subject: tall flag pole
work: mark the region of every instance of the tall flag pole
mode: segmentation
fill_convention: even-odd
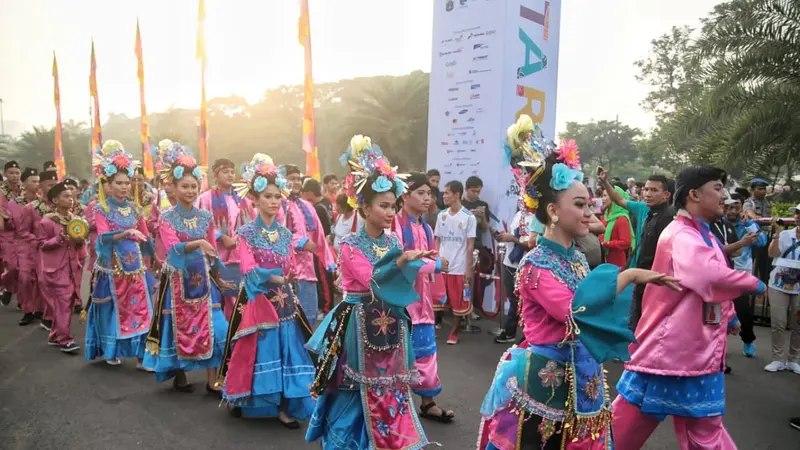
[[[53,56],[52,75],[54,79],[54,103],[56,111],[56,124],[54,134],[54,159],[57,169],[57,174],[60,180],[66,175],[66,167],[63,153],[62,140],[62,126],[60,104],[60,94],[57,62],[55,52],[53,52]]]
[[[208,117],[205,86],[206,57],[205,32],[204,34],[206,10],[204,0],[199,0],[198,15],[198,24],[196,57],[200,60],[201,68],[201,95],[200,120],[198,130],[198,141],[200,165],[208,167]]]
[[[97,150],[101,148],[102,144],[102,132],[100,116],[98,91],[96,73],[97,67],[94,43],[92,38],[89,82],[90,96],[93,102],[92,139],[92,151]]]
[[[145,93],[144,76],[142,47],[140,30],[138,18],[137,17],[135,52],[137,59],[137,76],[139,81],[140,101],[140,122],[141,126],[140,131],[140,137],[142,149],[142,160],[145,177],[149,179],[154,177],[153,157],[149,140],[149,127],[147,119],[147,115],[145,101]]]
[[[304,99],[302,123],[302,147],[306,154],[306,175],[320,181],[320,167],[316,142],[314,99],[314,88],[312,70],[312,61],[310,27],[310,21],[308,0],[300,0],[301,13],[298,26],[299,30],[299,42],[304,48],[305,57],[304,86]]]

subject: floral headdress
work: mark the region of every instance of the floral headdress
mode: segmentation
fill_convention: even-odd
[[[122,144],[118,141],[112,140],[107,140],[100,149],[95,152],[92,162],[93,172],[100,182],[106,182],[112,178],[116,173],[124,173],[132,178],[139,163],[133,160],[132,155],[125,152]],[[98,190],[98,201],[104,210],[108,211],[104,190],[101,186]]]
[[[283,194],[287,191],[288,185],[285,178],[274,164],[272,158],[267,155],[260,153],[256,153],[253,157],[250,163],[245,166],[243,176],[246,181],[245,183],[234,183],[234,187],[236,194],[243,198],[251,191],[259,193],[263,192],[269,184],[268,178],[274,177],[274,183]]]
[[[535,182],[547,169],[545,160],[553,154],[558,162],[550,167],[551,173],[549,187],[555,190],[562,190],[570,187],[575,180],[583,181],[583,174],[580,170],[579,152],[574,140],[564,142],[558,148],[553,141],[546,139],[538,124],[534,124],[530,116],[522,114],[508,129],[504,147],[507,164],[511,165],[514,176],[520,191],[520,203],[527,209],[532,211],[537,209],[541,195],[538,191]]]
[[[409,174],[397,174],[397,167],[392,166],[378,145],[373,143],[368,136],[356,135],[351,140],[347,151],[340,157],[340,161],[344,167],[349,167],[351,171],[344,180],[343,188],[348,198],[348,203],[352,208],[366,203],[362,191],[369,179],[375,177],[370,186],[372,190],[379,193],[388,192],[394,187],[394,194],[399,197],[406,192],[407,186],[404,180]]]
[[[203,179],[207,172],[207,168],[199,166],[189,150],[179,143],[166,140],[159,142],[159,149],[160,177],[163,182],[170,183],[177,179],[182,179],[188,170],[198,181]]]

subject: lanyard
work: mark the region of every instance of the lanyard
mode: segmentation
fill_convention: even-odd
[[[727,232],[727,227],[724,226],[724,224],[721,228],[719,223],[715,223],[714,225],[723,237],[723,245],[728,245]]]

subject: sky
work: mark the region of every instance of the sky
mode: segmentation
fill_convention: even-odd
[[[134,47],[136,18],[141,22],[148,112],[160,111],[173,107],[198,108],[200,94],[199,65],[195,57],[197,2],[193,0],[0,0],[0,89],[5,119],[32,125],[52,125],[55,121],[51,69],[54,50],[58,59],[63,120],[89,121],[88,77],[91,39],[95,41],[98,65],[98,84],[103,118],[110,112],[139,116],[139,96]],[[563,0],[556,127],[562,131],[565,122],[612,119],[647,130],[653,125],[653,117],[639,106],[648,88],[635,80],[634,61],[647,56],[651,40],[667,32],[674,25],[696,25],[720,0]],[[430,71],[433,12],[433,0],[310,0],[314,76],[316,83],[363,76],[404,74],[416,70]],[[255,103],[267,89],[284,84],[301,84],[303,77],[303,51],[297,40],[298,2],[286,0],[206,0],[206,35],[208,59],[206,82],[208,98],[237,94]]]

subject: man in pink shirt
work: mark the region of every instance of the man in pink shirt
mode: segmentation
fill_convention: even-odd
[[[295,256],[297,287],[297,297],[308,320],[313,324],[317,320],[318,300],[316,285],[318,281],[315,272],[313,256],[317,256],[324,264],[327,270],[331,271],[335,269],[335,261],[329,247],[319,218],[316,213],[314,206],[300,197],[302,185],[302,176],[299,168],[294,165],[287,165],[283,166],[285,177],[290,186],[290,195],[283,201],[277,217],[278,221],[293,233],[293,245],[296,252]]]
[[[724,376],[727,334],[737,334],[740,327],[734,311],[733,300],[744,293],[763,293],[766,286],[753,275],[730,268],[722,245],[712,233],[709,224],[723,216],[723,188],[726,177],[725,171],[707,166],[682,169],[676,180],[675,206],[678,210],[676,219],[665,228],[659,239],[652,270],[677,278],[683,291],[677,292],[661,286],[649,285],[645,288],[642,304],[642,315],[635,332],[637,343],[631,345],[631,359],[617,385],[618,397],[614,402],[612,426],[616,450],[640,450],[661,421],[671,414],[680,448],[684,450],[727,450],[737,448],[721,422],[725,407]]]
[[[452,410],[445,410],[436,405],[434,398],[443,390],[438,376],[437,351],[435,336],[435,319],[432,298],[433,273],[447,272],[449,262],[444,258],[438,258],[435,265],[426,265],[420,271],[415,282],[415,290],[421,299],[406,307],[413,324],[412,338],[419,379],[418,383],[412,385],[414,392],[422,397],[421,417],[428,418],[447,423],[451,422],[455,415]],[[412,173],[406,180],[408,188],[402,198],[403,206],[393,225],[393,231],[406,250],[414,250],[427,251],[435,248],[433,230],[421,217],[429,210],[432,199],[430,182],[424,173]]]
[[[0,295],[0,302],[4,306],[9,305],[12,295],[17,292],[17,276],[18,270],[15,257],[14,230],[4,230],[0,232],[0,259],[2,259],[2,266],[0,266],[0,273],[2,276],[0,283],[4,291]],[[0,184],[0,211],[4,216],[8,215],[8,203],[17,199],[22,194],[20,181],[21,171],[19,164],[15,161],[10,161],[5,164],[3,173],[6,181]]]
[[[236,230],[242,223],[244,217],[240,217],[240,206],[244,201],[237,195],[232,186],[236,178],[234,162],[224,158],[215,161],[212,167],[216,185],[199,196],[197,203],[198,208],[210,211],[212,214],[219,256],[225,266],[224,273],[219,274],[222,279],[231,283],[236,288],[223,290],[223,308],[226,318],[230,318],[235,301],[241,279],[241,274],[239,268],[239,253],[236,249],[237,241],[233,236]]]

